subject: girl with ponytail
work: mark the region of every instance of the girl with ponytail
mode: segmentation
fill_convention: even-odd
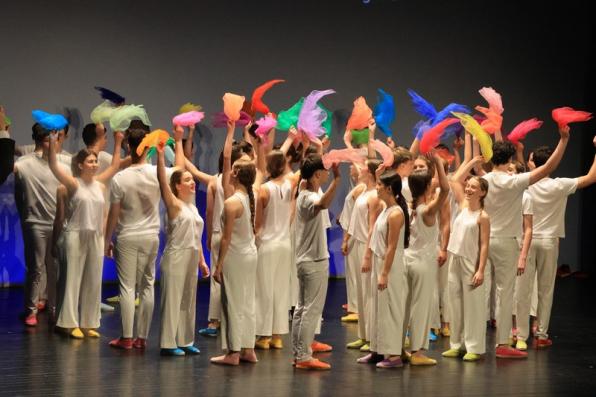
[[[402,185],[400,175],[393,171],[382,174],[384,167],[380,166],[376,186],[377,197],[383,202],[385,207],[376,219],[372,233],[368,253],[373,253],[372,280],[371,285],[375,287],[372,293],[372,301],[370,307],[370,347],[371,353],[359,359],[358,363],[376,363],[377,368],[396,368],[402,366],[401,356],[402,352],[405,304],[405,292],[406,282],[404,270],[404,249],[408,246],[409,238],[409,220],[406,202],[401,193]]]
[[[411,212],[410,214],[412,238],[408,248],[405,252],[405,265],[408,290],[404,331],[410,326],[410,343],[412,354],[410,361],[411,365],[436,365],[436,360],[427,357],[423,354],[423,350],[427,350],[429,341],[428,334],[431,324],[431,312],[433,305],[433,298],[436,293],[438,270],[437,257],[438,253],[437,244],[439,233],[438,213],[447,198],[449,190],[449,184],[440,158],[435,153],[432,159],[438,174],[439,186],[439,194],[435,193],[432,184],[433,174],[423,170],[414,172],[409,176],[408,181],[412,196]]]

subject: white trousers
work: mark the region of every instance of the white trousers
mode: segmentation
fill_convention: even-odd
[[[489,251],[489,261],[493,270],[495,290],[495,316],[497,325],[496,340],[496,344],[508,344],[512,326],[513,298],[515,280],[517,273],[517,263],[519,255],[519,246],[515,238],[495,238],[491,237]]]
[[[56,286],[57,272],[55,264],[51,254],[52,228],[27,225],[22,226],[23,234],[24,252],[26,268],[25,293],[25,308],[28,313],[37,313],[37,302],[41,299],[47,299],[49,308],[55,307],[56,303]]]
[[[221,289],[220,284],[215,281],[213,277],[210,277],[210,293],[208,315],[208,320],[221,320]],[[218,259],[221,239],[221,232],[213,232],[212,234],[210,252],[210,258],[211,274],[215,271]]]
[[[434,295],[436,291],[438,266],[436,260],[436,253],[433,249],[430,253],[416,254],[416,257],[410,256],[405,256],[405,271],[407,283],[407,292],[405,318],[403,331],[405,335],[409,322],[410,334],[410,347],[413,352],[422,349],[428,349],[429,343],[428,333],[431,327],[432,305]]]
[[[325,302],[328,286],[329,262],[327,259],[315,262],[306,262],[298,263],[297,267],[299,283],[299,296],[298,303],[295,310],[292,325],[292,345],[294,358],[298,361],[304,361],[312,358],[312,351],[311,347],[317,327],[319,326]]]
[[[256,312],[256,335],[263,336],[270,336],[274,334],[289,334],[288,308],[290,304],[290,275],[292,263],[291,258],[291,243],[289,238],[285,240],[262,242],[258,248],[256,282],[255,306]]]
[[[255,289],[257,262],[257,255],[240,254],[228,251],[224,260],[223,271],[223,283],[221,287],[222,313],[221,324],[222,348],[231,352],[236,352],[244,348],[254,348],[256,331],[255,306]]]
[[[160,348],[172,349],[178,346],[189,346],[194,343],[197,285],[197,271],[199,260],[199,250],[190,249],[173,249],[164,251],[160,265],[161,271],[161,305]]]
[[[538,298],[536,315],[538,319],[538,329],[537,336],[541,339],[547,339],[553,299],[559,251],[559,238],[544,238],[532,240],[535,247],[535,257],[537,277],[537,291]]]
[[[57,326],[64,328],[99,328],[101,314],[100,310],[104,244],[102,233],[93,231],[65,231],[63,235],[66,255],[66,279],[63,299],[57,321]]]
[[[371,314],[370,337],[370,349],[374,352],[385,355],[400,355],[402,351],[406,289],[407,282],[404,270],[403,258],[395,257],[390,271],[388,277],[387,288],[381,292],[378,288],[378,280],[383,268],[384,258],[374,255],[374,261],[370,284],[373,291],[373,296],[370,309]]]
[[[452,254],[448,253],[446,262],[438,268],[438,294],[439,300],[440,318],[442,322],[446,323],[450,323],[449,288],[448,279],[450,263]]]
[[[516,315],[516,324],[518,332],[517,338],[525,341],[529,335],[529,321],[532,303],[532,297],[535,285],[536,275],[535,246],[534,242],[532,242],[527,258],[525,271],[521,276],[517,276],[515,281],[514,304],[514,310],[513,314]]]
[[[358,298],[358,292],[357,288],[358,278],[361,274],[361,269],[362,259],[356,256],[356,250],[354,249],[355,241],[353,237],[348,240],[348,253],[344,258],[345,267],[346,287],[348,312],[355,313],[359,313]]]
[[[458,255],[452,255],[450,264],[448,281],[451,316],[450,329],[451,329],[450,348],[465,350],[470,353],[481,354],[486,353],[486,315],[485,294],[486,284],[484,283],[474,289],[471,285],[472,279],[476,271],[476,266],[470,260]]]
[[[372,323],[371,314],[371,308],[374,292],[371,286],[373,278],[372,275],[372,271],[364,274],[361,270],[363,261],[366,251],[366,243],[354,239],[352,251],[354,254],[351,260],[352,261],[358,264],[357,269],[358,273],[356,277],[357,301],[359,310],[358,325],[358,337],[367,341],[370,341],[370,327]]]
[[[118,238],[115,248],[115,256],[119,281],[121,318],[122,324],[122,338],[133,338],[135,315],[135,293],[138,285],[140,303],[137,315],[136,335],[141,338],[147,339],[149,331],[154,308],[154,297],[155,263],[159,245],[159,236],[146,235],[133,237]]]

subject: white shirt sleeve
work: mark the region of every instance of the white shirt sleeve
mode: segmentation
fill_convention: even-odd
[[[557,182],[558,182],[560,187],[561,187],[561,192],[563,196],[568,196],[575,193],[577,189],[578,183],[578,178],[556,178]]]
[[[531,196],[528,192],[524,192],[522,200],[522,211],[523,215],[533,215],[533,204]]]
[[[123,196],[123,193],[121,188],[119,185],[116,177],[113,177],[110,183],[110,202],[113,203],[118,203],[122,200]]]
[[[524,190],[528,188],[530,184],[530,172],[528,172],[524,173],[518,174],[514,176],[514,187],[518,190]]]

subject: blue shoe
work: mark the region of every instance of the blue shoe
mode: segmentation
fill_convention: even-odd
[[[185,351],[179,348],[162,348],[160,351],[160,355],[165,356],[185,356]]]
[[[216,337],[218,334],[218,329],[216,328],[210,328],[209,327],[201,329],[198,331],[199,335],[205,336],[209,336]]]
[[[429,332],[429,337],[428,335],[429,340],[434,342],[435,341],[437,340],[437,337],[432,330],[430,331]]]
[[[179,349],[185,352],[186,354],[191,355],[198,355],[200,354],[200,350],[196,347],[193,345],[189,345],[191,346],[181,346],[177,349]]]

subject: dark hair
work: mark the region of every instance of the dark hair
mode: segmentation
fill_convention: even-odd
[[[376,182],[376,174],[375,174],[377,169],[382,163],[382,161],[377,159],[369,159],[366,161],[366,165],[369,172],[373,177]]]
[[[252,161],[238,161],[234,164],[234,168],[236,171],[236,177],[239,183],[245,187],[249,198],[250,209],[251,215],[251,223],[254,233],[255,222],[254,224],[255,212],[255,201],[253,189],[253,185],[255,181],[256,175],[256,167]]]
[[[509,163],[511,159],[515,153],[515,147],[511,142],[507,141],[498,141],[493,143],[493,155],[491,160],[494,165],[497,166]]]
[[[412,194],[412,208],[415,210],[418,205],[418,200],[424,195],[431,183],[433,175],[425,170],[420,170],[412,173],[408,178],[408,184]]]
[[[541,146],[533,150],[533,161],[536,167],[539,167],[545,164],[553,153],[553,151],[550,147],[546,146]]]
[[[306,148],[305,155],[306,156],[313,154],[318,154],[318,148],[312,145],[311,145]]]
[[[286,155],[290,157],[289,162],[292,163],[300,163],[302,160],[302,151],[303,145],[300,141],[296,148],[294,145],[290,145],[290,147],[288,150]]]
[[[488,192],[489,188],[489,184],[486,179],[483,178],[479,176],[473,176],[467,179],[473,179],[477,180],[480,186],[481,191],[485,193],[480,199],[480,202],[481,208],[484,208],[484,201]]]
[[[524,164],[519,161],[515,160],[510,163],[515,167],[516,173],[522,173],[526,171],[526,168]]]
[[[384,173],[380,176],[380,182],[385,186],[389,186],[391,189],[393,195],[395,196],[397,204],[399,205],[403,213],[404,217],[404,248],[408,248],[409,244],[410,232],[410,227],[409,214],[407,204],[405,199],[402,193],[402,184],[401,177],[395,170],[391,170]]]
[[[137,160],[141,157],[137,153],[137,148],[140,144],[147,134],[147,131],[143,129],[132,129],[128,128],[127,131],[127,140],[129,147],[131,156],[133,160]]]
[[[83,141],[86,146],[91,146],[95,144],[98,138],[97,135],[96,129],[96,125],[92,123],[89,123],[84,126],[82,133],[82,137]]]
[[[305,157],[300,168],[301,178],[308,180],[314,175],[316,171],[325,169],[323,164],[322,157],[318,154],[310,154]]]
[[[79,176],[81,171],[79,167],[80,163],[81,164],[91,155],[95,156],[97,160],[97,153],[86,148],[82,148],[77,154],[72,157],[71,164],[71,171],[73,176]]]
[[[32,127],[32,139],[36,142],[41,142],[48,136],[50,132],[44,128],[38,123],[35,123]]]
[[[401,164],[413,160],[413,156],[411,152],[410,151],[405,149],[398,148],[394,150],[393,151],[394,159],[392,167],[393,169],[397,169]]]
[[[244,153],[239,145],[239,144],[234,142],[232,146],[231,159],[231,165],[233,166],[234,163],[240,158],[241,158]],[[223,149],[220,153],[218,161],[218,170],[220,174],[223,172]]]
[[[244,140],[243,140],[239,142],[238,145],[243,153],[249,155],[249,156],[254,155],[254,150],[252,144]]]
[[[266,159],[266,168],[269,175],[272,180],[284,174],[286,167],[286,159],[283,153],[279,150],[273,150],[267,154]]]
[[[257,138],[256,131],[258,127],[258,125],[257,123],[253,123],[249,129],[248,131],[249,135],[253,137],[253,138]]]

